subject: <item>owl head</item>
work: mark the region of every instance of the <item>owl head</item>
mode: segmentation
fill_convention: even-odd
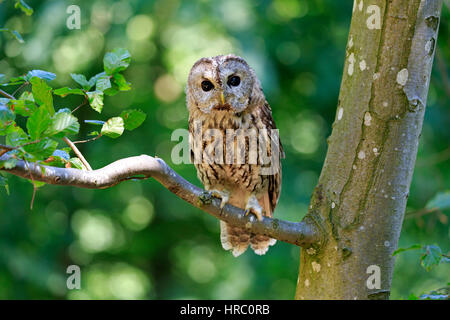
[[[199,59],[193,66],[189,74],[186,89],[187,101],[188,108],[197,108],[205,113],[210,113],[216,110],[223,110],[235,113],[240,113],[251,105],[252,96],[255,90],[260,87],[259,82],[254,73],[245,60],[240,57],[233,55],[220,55],[213,57]]]

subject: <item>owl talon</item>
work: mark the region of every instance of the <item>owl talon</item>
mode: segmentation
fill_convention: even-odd
[[[262,207],[260,206],[258,201],[254,195],[251,195],[248,200],[247,203],[245,210],[245,215],[246,217],[249,213],[253,213],[260,222],[263,218],[262,211]]]
[[[213,197],[221,199],[221,203],[220,206],[221,212],[225,205],[228,203],[230,194],[229,193],[228,191],[224,190],[223,191],[217,190],[210,190],[210,193]]]

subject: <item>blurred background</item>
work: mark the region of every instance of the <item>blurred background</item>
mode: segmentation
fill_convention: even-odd
[[[171,133],[178,128],[188,128],[184,89],[189,68],[201,57],[232,53],[243,56],[256,71],[272,109],[287,154],[283,164],[283,187],[276,217],[297,222],[305,215],[311,193],[317,181],[327,149],[326,141],[334,121],[353,1],[239,0],[217,1],[200,0],[62,1],[26,1],[35,10],[31,17],[14,8],[14,1],[0,1],[0,25],[20,31],[25,41],[22,45],[8,34],[0,34],[0,72],[11,78],[36,68],[53,72],[58,76],[50,84],[54,87],[77,87],[69,73],[83,73],[89,78],[102,70],[104,53],[120,46],[131,51],[132,63],[123,75],[132,83],[132,90],[105,99],[105,107],[101,116],[86,106],[77,111],[78,118],[105,120],[127,108],[139,108],[147,112],[147,119],[140,128],[116,140],[105,138],[78,146],[95,169],[120,158],[143,154],[156,155],[164,159],[183,177],[200,186],[193,165],[174,165],[170,160],[171,151],[176,142],[171,142]],[[182,201],[154,181],[128,181],[107,190],[88,190],[47,185],[39,189],[31,211],[32,185],[26,180],[9,177],[10,195],[0,188],[0,299],[293,299],[299,264],[299,247],[280,242],[261,258],[249,250],[237,259],[222,249],[219,237],[219,221]],[[399,247],[405,247],[417,243],[439,245],[445,251],[450,249],[448,210],[424,214],[422,209],[437,193],[450,188],[450,111],[448,77],[450,61],[450,38],[449,9],[444,5],[422,136]],[[391,299],[405,299],[444,286],[450,279],[449,265],[441,265],[428,273],[420,265],[420,252],[412,251],[397,256]],[[81,267],[81,290],[66,290],[66,268],[73,263]],[[77,4],[81,10],[81,30],[69,30],[66,26],[67,6]],[[55,97],[55,106],[73,108],[83,100],[80,96]],[[84,124],[78,137],[85,138],[87,133],[99,128]]]

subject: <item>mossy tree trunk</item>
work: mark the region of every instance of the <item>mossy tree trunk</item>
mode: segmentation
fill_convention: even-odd
[[[296,299],[389,299],[394,263],[393,252],[397,247],[414,167],[423,120],[438,30],[442,0],[355,0],[346,53],[346,58],[335,120],[324,165],[319,180],[312,197],[308,217],[321,225],[326,235],[320,246],[302,249]]]

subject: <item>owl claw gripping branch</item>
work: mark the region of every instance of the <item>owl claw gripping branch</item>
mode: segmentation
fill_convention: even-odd
[[[189,74],[186,90],[189,123],[191,160],[196,167],[198,177],[213,197],[221,198],[221,209],[228,203],[245,210],[245,214],[253,213],[259,221],[265,216],[272,217],[279,198],[281,187],[281,169],[280,160],[284,155],[270,107],[265,98],[259,80],[244,59],[233,55],[228,55],[200,59],[194,65]],[[254,234],[243,228],[234,226],[221,221],[221,242],[224,249],[231,251],[234,256],[239,256],[250,246],[257,255],[265,254],[270,246],[274,244],[275,240],[263,235]]]

